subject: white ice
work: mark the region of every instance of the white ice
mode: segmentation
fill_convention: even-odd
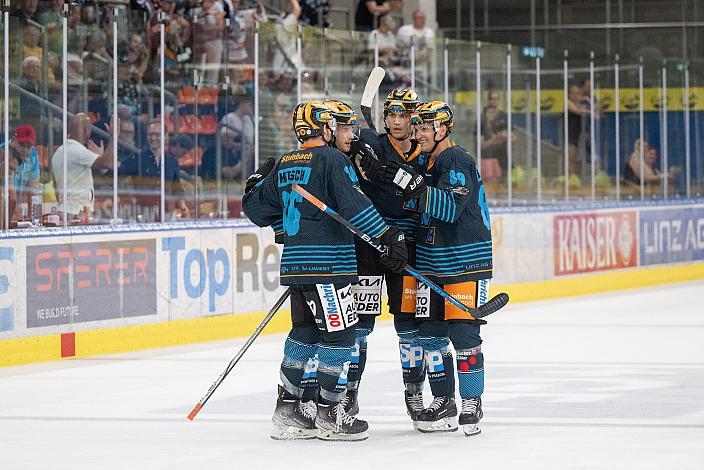
[[[487,373],[482,435],[466,438],[461,432],[428,436],[414,432],[404,410],[396,336],[390,322],[379,323],[369,342],[369,358],[360,393],[361,416],[369,420],[371,438],[361,443],[272,441],[268,436],[284,336],[261,336],[193,423],[185,418],[244,341],[238,340],[0,369],[0,469],[191,469],[312,468],[347,469],[374,468],[455,469],[704,469],[704,281],[575,299],[512,305],[493,316],[483,330]]]

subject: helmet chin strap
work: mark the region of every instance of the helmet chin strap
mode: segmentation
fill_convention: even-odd
[[[435,151],[437,147],[442,141],[446,140],[449,134],[449,131],[446,131],[445,135],[442,139],[438,140],[436,138],[437,135],[439,130],[439,126],[434,134],[433,139],[435,143],[432,149],[429,153],[432,155]]]
[[[329,129],[332,136],[330,141],[325,140],[324,133],[322,136],[324,142],[329,146],[334,146],[336,138],[335,137],[335,133],[326,123],[326,127]]]

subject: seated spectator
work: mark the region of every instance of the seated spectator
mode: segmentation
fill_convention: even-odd
[[[649,186],[653,186],[660,185],[666,177],[670,182],[674,181],[681,172],[681,168],[677,166],[670,166],[667,174],[663,174],[660,170],[658,162],[658,155],[657,150],[646,142],[643,142],[643,177],[644,185]],[[627,160],[624,175],[624,181],[640,185],[641,181],[641,167],[640,152],[641,140],[639,139],[634,142],[634,149]]]
[[[260,7],[248,9],[240,9],[240,0],[231,0],[232,8],[229,13],[230,27],[226,35],[226,46],[227,53],[226,62],[233,64],[242,63],[247,60],[248,54],[245,43],[248,33],[254,26],[258,22],[266,22],[266,14]]]
[[[48,46],[51,53],[60,55],[62,51],[62,28],[63,8],[64,0],[54,0],[50,8],[46,8],[39,13],[39,23],[45,27],[48,38]]]
[[[507,114],[499,109],[499,105],[500,97],[498,92],[492,90],[487,93],[487,105],[483,110],[481,118],[481,143],[482,155],[480,172],[484,181],[495,181],[501,178],[507,172],[508,144],[509,134],[507,128]]]
[[[24,124],[17,127],[14,137],[11,142],[10,147],[15,149],[19,158],[19,164],[12,175],[12,184],[21,202],[25,200],[27,192],[30,191],[32,186],[40,182],[40,170],[38,153],[36,149],[36,131],[30,124]]]
[[[381,18],[379,27],[374,34],[369,35],[367,47],[369,52],[373,52],[378,46],[379,62],[379,66],[385,68],[387,73],[384,80],[385,83],[398,83],[402,81],[404,77],[404,71],[400,66],[400,60],[395,36],[393,30],[396,24],[395,20],[390,16],[386,15]]]
[[[256,167],[254,160],[254,134],[253,105],[251,95],[241,99],[236,103],[233,111],[224,116],[221,120],[220,125],[233,130],[242,136],[242,145],[241,156],[244,168],[241,171],[245,174],[250,174]]]
[[[420,10],[415,10],[412,15],[413,20],[412,24],[404,25],[400,27],[397,33],[398,44],[402,50],[403,55],[410,55],[410,47],[414,38],[415,50],[415,61],[416,65],[428,62],[432,55],[435,36],[435,33],[433,29],[426,27],[426,16],[424,12]]]
[[[23,58],[33,56],[41,59],[43,54],[43,49],[39,46],[40,36],[40,30],[35,26],[27,23],[22,30],[23,52]]]
[[[272,69],[277,76],[286,73],[296,73],[296,42],[297,28],[302,11],[300,6],[298,0],[289,0],[289,11],[281,16],[278,22],[283,27],[277,28],[275,37],[276,45],[272,62]]]
[[[223,46],[223,37],[225,22],[225,12],[222,4],[213,0],[202,0],[203,14],[196,24],[196,33],[197,40],[195,44],[197,57],[200,62],[205,62],[205,70],[203,81],[207,84],[217,84],[219,81],[219,73],[222,60]]]
[[[77,218],[87,222],[87,212],[91,211],[94,197],[93,169],[98,170],[113,167],[113,140],[119,136],[119,124],[117,116],[113,117],[112,123],[108,128],[110,138],[107,147],[98,146],[90,139],[92,124],[88,116],[83,113],[79,113],[70,118],[68,125],[69,130],[67,141],[55,151],[51,160],[51,165],[56,191],[59,196],[61,208],[66,200],[68,221],[72,221]],[[66,155],[67,171],[64,175],[64,148]],[[63,194],[65,182],[67,187],[67,193]]]
[[[17,196],[14,185],[12,175],[7,182],[9,182],[8,193],[8,220],[12,221],[17,219]],[[9,157],[8,166],[10,175],[14,174],[21,163],[19,150],[11,146],[9,148]],[[5,226],[5,216],[4,211],[5,207],[4,200],[3,178],[0,178],[0,228],[5,229],[10,228]],[[4,168],[5,160],[4,144],[0,144],[0,168]]]
[[[161,125],[159,120],[151,120],[147,126],[147,146],[136,154],[122,162],[118,171],[119,176],[133,176],[133,185],[156,190],[160,188],[161,166]],[[169,136],[165,133],[164,181],[166,194],[178,194],[182,192],[180,184],[180,170],[178,160],[169,151]]]
[[[327,28],[331,26],[328,20],[330,9],[329,0],[301,0],[299,9],[300,11],[300,21],[311,26],[316,26],[324,28]],[[298,0],[295,2],[299,4]]]
[[[242,135],[236,131],[225,127],[220,127],[221,161],[221,175],[224,180],[237,180],[242,177],[241,166]],[[204,152],[202,164],[199,173],[204,179],[213,181],[217,179],[217,168],[218,168],[216,143],[215,143]]]
[[[18,9],[11,15],[18,18],[19,18],[20,24],[26,24],[30,21],[38,22],[39,18],[37,13],[38,5],[38,0],[19,0],[16,4]]]
[[[391,2],[387,0],[359,0],[355,17],[355,26],[356,30],[370,32],[377,28],[380,23],[379,19],[391,11]]]
[[[18,81],[18,85],[23,89],[39,98],[41,97],[42,84],[41,81],[42,74],[41,61],[38,57],[28,56],[22,61],[22,75]],[[34,127],[38,127],[40,124],[41,113],[42,107],[40,99],[35,99],[22,93],[20,96],[20,114],[23,121],[30,122]]]

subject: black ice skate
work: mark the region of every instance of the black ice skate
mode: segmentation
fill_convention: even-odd
[[[407,410],[407,413],[410,417],[413,423],[414,429],[418,429],[418,413],[422,411],[424,406],[423,397],[422,393],[412,393],[405,389],[404,394],[405,402]]]
[[[360,420],[346,413],[342,404],[334,405],[327,405],[319,403],[317,409],[317,414],[315,424],[318,428],[318,432],[317,437],[322,440],[349,441],[360,441],[368,438],[368,422]]]
[[[426,433],[439,432],[453,432],[458,429],[457,418],[457,408],[453,396],[443,396],[439,397],[435,397],[429,407],[422,410],[417,414],[418,422],[418,431]]]
[[[470,398],[462,398],[462,409],[459,418],[459,424],[463,426],[463,430],[466,436],[470,436],[480,434],[481,430],[478,425],[479,422],[483,416],[481,397],[472,397]]]
[[[272,418],[273,427],[271,433],[271,438],[277,440],[306,439],[312,439],[316,437],[318,431],[315,425],[316,407],[314,401],[303,402],[299,399],[294,399],[286,398],[287,393],[283,387],[279,384],[278,391],[279,393],[274,414]]]
[[[359,412],[358,399],[358,390],[347,389],[340,402],[343,406],[346,413],[352,416],[356,416]]]

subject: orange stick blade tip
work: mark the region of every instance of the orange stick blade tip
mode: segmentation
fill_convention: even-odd
[[[200,403],[196,405],[190,413],[187,418],[192,421],[200,410],[202,406]]]

